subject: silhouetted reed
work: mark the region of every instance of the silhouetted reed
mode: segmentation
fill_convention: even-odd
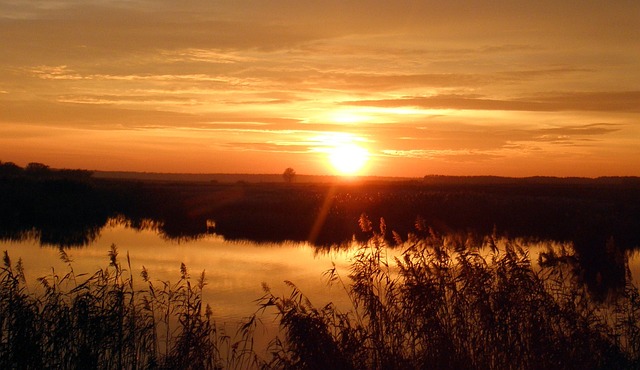
[[[334,267],[327,274],[329,283],[343,285],[354,307],[345,313],[332,304],[317,308],[291,283],[292,295],[280,297],[275,295],[265,286],[266,293],[261,302],[263,310],[275,307],[284,336],[271,342],[271,358],[268,367],[282,369],[561,369],[636,368],[640,365],[640,303],[638,291],[629,281],[623,293],[606,303],[591,300],[589,291],[570,275],[565,275],[566,268],[561,264],[539,270],[533,268],[527,251],[515,242],[507,240],[501,246],[494,234],[480,243],[461,235],[440,236],[425,229],[418,230],[424,237],[411,236],[404,242],[394,233],[394,238],[403,248],[402,256],[389,262],[387,255],[389,245],[383,220],[378,231],[374,231],[369,220],[364,216],[359,222],[363,230],[372,233],[371,239],[361,245],[353,259],[347,285]]]
[[[525,248],[517,242],[491,235],[481,240],[460,234],[439,235],[417,221],[417,230],[404,240],[397,233],[388,233],[383,219],[377,231],[367,217],[360,217],[360,228],[371,237],[358,245],[345,279],[335,267],[325,273],[329,283],[344,289],[352,305],[345,310],[331,303],[316,308],[292,282],[288,282],[291,293],[278,297],[264,284],[265,295],[258,300],[259,310],[231,335],[215,323],[211,308],[201,300],[206,281],[203,273],[193,280],[185,265],[181,265],[179,281],[154,283],[144,267],[138,281],[132,274],[128,256],[123,268],[114,245],[109,253],[109,265],[91,275],[76,274],[66,254],[61,250],[61,257],[69,266],[64,276],[55,271],[40,279],[35,293],[28,292],[21,261],[13,264],[6,252],[0,272],[0,368],[207,369],[571,369],[640,368],[640,293],[628,277],[625,287],[606,300],[597,300],[571,269],[574,257],[566,250],[542,252],[539,267],[534,267]],[[253,338],[259,320],[274,309],[282,332],[272,340],[264,357],[254,349]],[[390,248],[401,248],[396,257],[391,258]]]
[[[190,276],[185,265],[181,264],[180,279],[174,285],[163,281],[159,287],[152,282],[145,268],[141,274],[144,289],[139,289],[131,270],[128,255],[126,269],[117,261],[117,249],[113,245],[109,254],[109,266],[91,275],[75,274],[66,253],[61,250],[61,258],[69,263],[69,271],[62,276],[54,271],[38,280],[42,290],[41,294],[31,294],[27,291],[21,260],[13,266],[6,251],[0,273],[0,368],[7,369],[134,369],[138,368],[157,369],[242,369],[256,366],[252,345],[253,321],[244,325],[234,338],[225,333],[224,328],[216,325],[209,305],[203,306],[202,290],[206,284],[204,272],[194,281]]]

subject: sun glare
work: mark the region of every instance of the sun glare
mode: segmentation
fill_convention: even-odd
[[[322,153],[323,157],[336,175],[345,176],[356,176],[362,174],[367,166],[371,156],[367,148],[359,144],[366,142],[366,139],[350,133],[340,132],[327,132],[309,139],[310,144],[315,152]]]
[[[369,152],[364,148],[352,143],[344,143],[336,146],[329,151],[329,161],[337,172],[342,175],[357,175],[364,167],[369,159]]]

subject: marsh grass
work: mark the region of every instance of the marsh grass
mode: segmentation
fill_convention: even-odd
[[[499,247],[495,234],[478,243],[465,236],[439,236],[419,224],[416,233],[403,242],[396,233],[388,239],[383,219],[378,232],[366,217],[361,217],[360,227],[372,236],[354,255],[346,283],[334,267],[327,272],[328,281],[345,289],[354,307],[344,313],[332,304],[317,308],[291,283],[291,295],[278,297],[266,286],[261,304],[264,311],[274,308],[284,335],[271,342],[269,367],[281,369],[583,369],[639,368],[640,364],[640,297],[636,288],[629,281],[623,292],[606,302],[594,301],[585,287],[567,273],[567,268],[560,263],[534,270],[526,249],[511,240]],[[386,253],[391,246],[390,239],[402,244],[402,255],[390,261]]]
[[[178,282],[154,282],[146,268],[134,277],[128,256],[124,266],[119,262],[117,249],[112,245],[108,266],[90,275],[76,274],[67,255],[61,250],[61,258],[69,265],[64,275],[54,271],[39,279],[37,291],[28,291],[21,260],[14,264],[5,251],[0,273],[0,368],[5,369],[139,369],[597,369],[632,369],[640,367],[640,294],[628,277],[625,287],[606,300],[596,299],[572,269],[576,258],[565,250],[543,252],[535,269],[526,249],[517,242],[490,235],[481,240],[461,234],[438,235],[418,220],[415,231],[404,240],[396,233],[388,232],[383,219],[377,229],[364,215],[360,220],[360,228],[371,237],[354,252],[347,276],[342,276],[335,266],[324,274],[329,284],[345,291],[352,305],[344,310],[331,303],[317,308],[292,282],[286,282],[291,293],[278,297],[263,283],[264,296],[258,299],[258,311],[231,333],[215,323],[211,308],[201,300],[206,283],[204,272],[194,279],[182,263]],[[281,332],[272,340],[265,354],[258,354],[253,339],[260,321],[274,312]]]
[[[242,369],[256,366],[253,348],[252,321],[241,327],[238,332],[228,336],[224,327],[215,324],[210,306],[202,303],[202,290],[206,284],[204,272],[196,279],[192,279],[183,263],[180,269],[180,279],[174,284],[167,282],[153,283],[147,270],[143,268],[139,283],[132,273],[128,254],[126,268],[119,262],[117,249],[113,245],[109,253],[109,266],[90,275],[75,274],[68,256],[61,250],[61,258],[70,264],[64,276],[54,271],[47,276],[38,279],[42,293],[28,293],[21,260],[14,265],[5,251],[0,274],[0,369],[193,369]]]

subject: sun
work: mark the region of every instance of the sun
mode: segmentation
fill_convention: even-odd
[[[368,149],[360,144],[368,141],[364,138],[350,133],[342,132],[326,132],[316,136],[312,137],[308,140],[312,144],[312,150],[322,154],[327,164],[333,168],[333,172],[337,175],[344,176],[358,176],[365,170],[370,160],[371,155]]]
[[[335,170],[342,175],[357,175],[366,165],[369,159],[369,154],[368,150],[353,143],[344,143],[337,145],[329,150],[329,161]]]

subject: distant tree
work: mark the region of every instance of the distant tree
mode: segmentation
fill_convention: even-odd
[[[290,168],[286,168],[282,175],[285,182],[289,183],[293,182],[294,179],[296,175],[296,171],[293,168],[289,167]]]
[[[28,163],[25,169],[28,171],[31,171],[36,172],[40,171],[44,172],[49,170],[49,166],[42,163],[35,162],[32,162]]]
[[[50,170],[49,166],[44,164],[35,162],[30,162],[32,163],[28,163],[24,170],[29,175],[38,177],[45,176],[50,174]]]
[[[9,176],[15,176],[19,175],[22,171],[23,169],[19,166],[12,162],[1,162],[0,160],[0,175]]]

